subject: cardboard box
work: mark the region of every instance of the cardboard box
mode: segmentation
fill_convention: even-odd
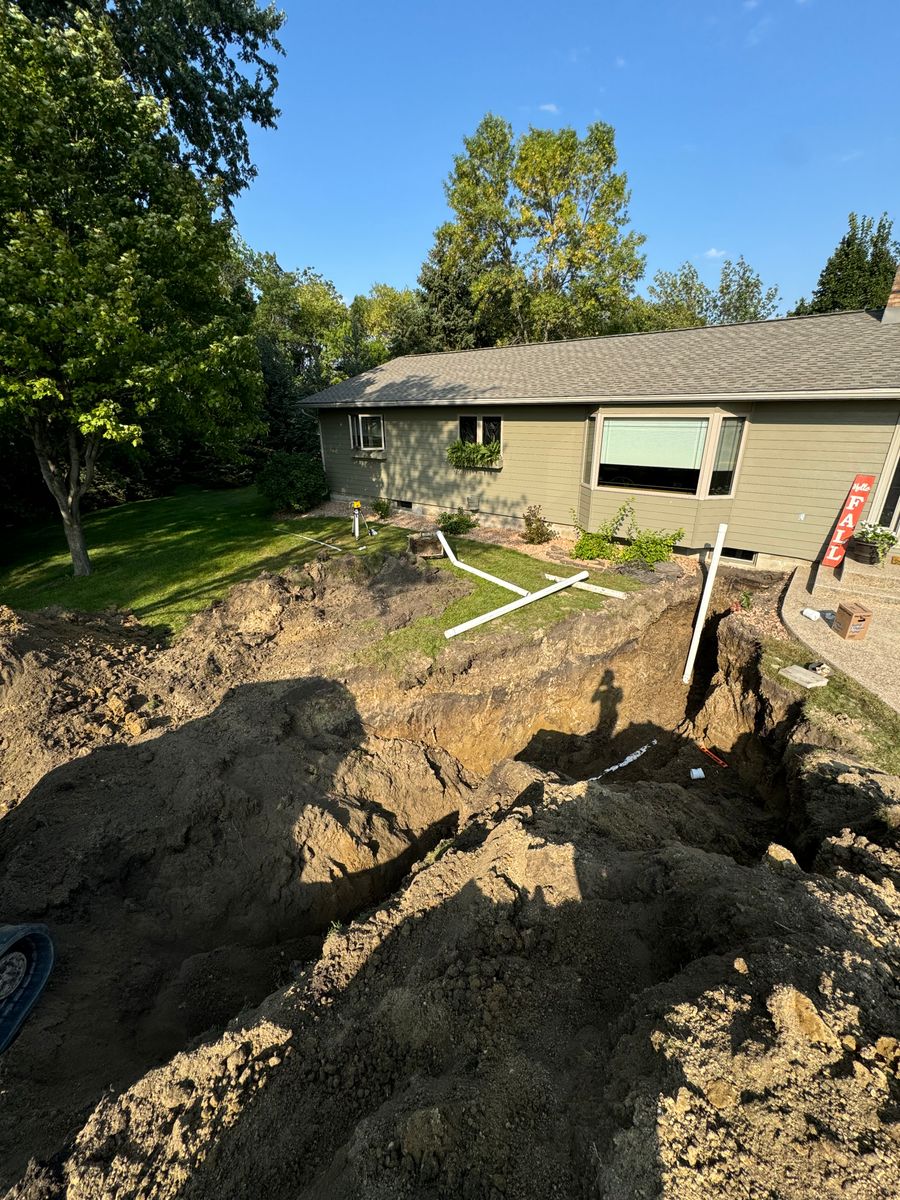
[[[861,640],[867,636],[873,615],[871,611],[856,601],[849,601],[839,604],[833,625],[833,630],[841,637],[847,640]]]

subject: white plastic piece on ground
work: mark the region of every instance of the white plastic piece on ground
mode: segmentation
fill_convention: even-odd
[[[693,780],[701,780],[705,778],[705,771],[701,768],[690,768],[690,778]]]
[[[597,780],[609,773],[614,772],[632,763],[641,757],[653,746],[657,744],[657,739],[653,739],[629,755],[620,762],[605,769],[598,775],[589,778],[588,781],[592,781]]]
[[[471,566],[459,560],[453,551],[442,532],[438,529],[437,537],[447,556],[453,565],[467,572],[477,576],[524,597],[530,596],[529,592],[519,586],[494,576],[477,568]]]
[[[682,680],[685,685],[690,682],[706,616],[728,526],[724,523],[718,525],[717,535],[695,623]]]
[[[520,598],[505,605],[481,615],[445,631],[444,636],[448,639],[502,616],[514,611],[531,603],[556,593],[588,577],[588,572],[584,571],[573,577],[566,579],[533,593],[527,594]]]
[[[628,593],[612,589],[589,583],[577,583],[572,585],[578,589],[618,599],[628,599]],[[548,573],[544,573],[544,577],[552,581],[559,582],[564,578]]]
[[[810,608],[803,608],[801,611],[801,615],[813,621],[817,621],[821,619],[821,611]]]

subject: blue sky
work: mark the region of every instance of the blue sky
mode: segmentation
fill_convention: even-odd
[[[632,226],[646,235],[647,275],[691,259],[710,282],[717,279],[720,256],[743,256],[781,292],[784,307],[811,291],[825,258],[846,227],[847,213],[890,213],[900,235],[899,0],[595,0],[587,3],[475,0],[326,4],[286,0],[279,129],[251,135],[259,176],[236,205],[241,234],[254,248],[274,251],[285,268],[313,267],[331,279],[348,299],[377,282],[413,286],[435,229],[447,214],[442,187],[454,155],[487,110],[505,116],[516,129],[586,125],[601,118],[615,127],[620,162],[630,178]]]

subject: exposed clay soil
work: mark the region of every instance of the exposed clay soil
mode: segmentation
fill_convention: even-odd
[[[559,1197],[893,1197],[900,1193],[899,781],[813,743],[786,693],[759,674],[749,617],[738,612],[711,626],[693,691],[679,683],[699,584],[696,576],[671,577],[630,599],[539,632],[450,644],[437,662],[413,662],[399,679],[362,664],[355,655],[375,636],[442,609],[465,584],[407,559],[389,559],[375,575],[348,559],[237,586],[226,601],[199,615],[171,649],[157,648],[129,621],[0,612],[0,767],[5,815],[0,823],[0,913],[5,921],[44,919],[60,955],[47,992],[0,1064],[0,1179],[22,1200],[56,1197]],[[721,769],[698,750],[711,745],[730,765]],[[649,743],[631,766],[600,774]]]

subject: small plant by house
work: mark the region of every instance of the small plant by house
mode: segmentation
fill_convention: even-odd
[[[371,503],[371,508],[374,514],[381,520],[385,520],[389,517],[391,509],[391,504],[389,500],[385,498],[376,498]]]
[[[579,535],[573,549],[573,557],[582,560],[605,559],[615,562],[641,561],[652,564],[669,560],[677,543],[684,535],[684,528],[669,532],[639,528],[635,522],[634,500],[626,500],[608,521],[601,523],[596,532],[587,530],[576,521],[576,527]]]
[[[526,509],[523,517],[525,528],[521,535],[522,539],[529,544],[542,544],[551,540],[556,536],[556,532],[542,514],[542,509],[540,505],[532,505]]]
[[[890,528],[873,522],[862,522],[856,528],[853,535],[854,541],[875,547],[879,563],[883,563],[888,553],[898,543],[898,537]]]
[[[499,441],[493,441],[486,443],[466,442],[461,439],[457,439],[447,448],[446,455],[448,463],[456,469],[481,469],[495,467],[501,459],[501,445]]]
[[[460,507],[454,512],[443,512],[439,515],[438,524],[438,529],[445,534],[456,535],[464,534],[479,525],[479,520]]]
[[[328,499],[329,489],[323,466],[318,456],[300,453],[294,454],[279,451],[272,454],[258,475],[256,481],[259,492],[276,510],[286,510],[306,512]]]

